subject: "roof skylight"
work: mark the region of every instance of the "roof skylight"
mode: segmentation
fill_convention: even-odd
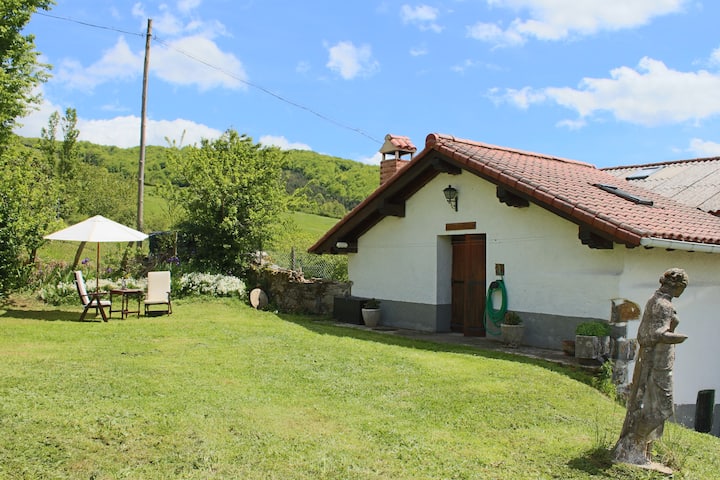
[[[654,166],[642,168],[625,177],[626,180],[640,180],[645,179],[657,172],[663,168],[663,166]]]
[[[631,202],[638,204],[652,206],[653,202],[652,200],[643,198],[621,189],[617,187],[612,185],[602,184],[594,184],[592,185],[609,193],[611,193]]]

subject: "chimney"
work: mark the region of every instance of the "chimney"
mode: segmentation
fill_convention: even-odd
[[[380,186],[385,183],[399,171],[409,163],[417,149],[408,137],[389,134],[385,135],[385,141],[379,151],[382,155],[382,159],[380,163]],[[403,156],[410,156],[404,159]]]

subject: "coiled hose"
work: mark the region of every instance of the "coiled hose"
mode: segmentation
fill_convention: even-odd
[[[485,313],[485,328],[486,332],[496,335],[500,335],[500,325],[503,321],[507,310],[508,301],[507,292],[504,282],[501,278],[490,283],[487,293]],[[493,304],[494,293],[499,291],[501,295],[501,304],[499,309],[496,309]],[[488,331],[488,318],[495,327],[495,333]]]

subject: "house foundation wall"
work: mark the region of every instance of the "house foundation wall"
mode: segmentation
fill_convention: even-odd
[[[695,425],[695,420],[696,404],[682,404],[675,406],[675,412],[674,421],[682,425],[691,429],[694,429]],[[714,404],[714,420],[710,434],[720,437],[720,404]]]
[[[557,350],[561,350],[562,346],[562,340],[575,340],[575,335],[576,327],[581,323],[589,321],[599,321],[606,322],[606,319],[566,316],[528,312],[518,312],[525,326],[525,331],[523,339],[524,344],[535,347]]]
[[[381,325],[389,327],[408,329],[430,332],[448,332],[450,329],[450,323],[451,305],[435,305],[398,301],[384,300],[381,304],[382,314]]]

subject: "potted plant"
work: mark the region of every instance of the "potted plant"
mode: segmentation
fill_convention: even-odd
[[[575,356],[582,363],[593,363],[597,362],[602,364],[610,352],[610,339],[611,327],[607,322],[599,321],[590,321],[581,323],[576,327],[575,352]]]
[[[516,347],[521,344],[524,332],[524,326],[520,317],[517,312],[511,311],[507,311],[500,326],[502,341],[512,347]]]
[[[380,320],[381,313],[380,308],[380,301],[374,298],[372,298],[366,301],[365,301],[361,309],[362,317],[364,322],[366,326],[373,328],[377,326]]]

